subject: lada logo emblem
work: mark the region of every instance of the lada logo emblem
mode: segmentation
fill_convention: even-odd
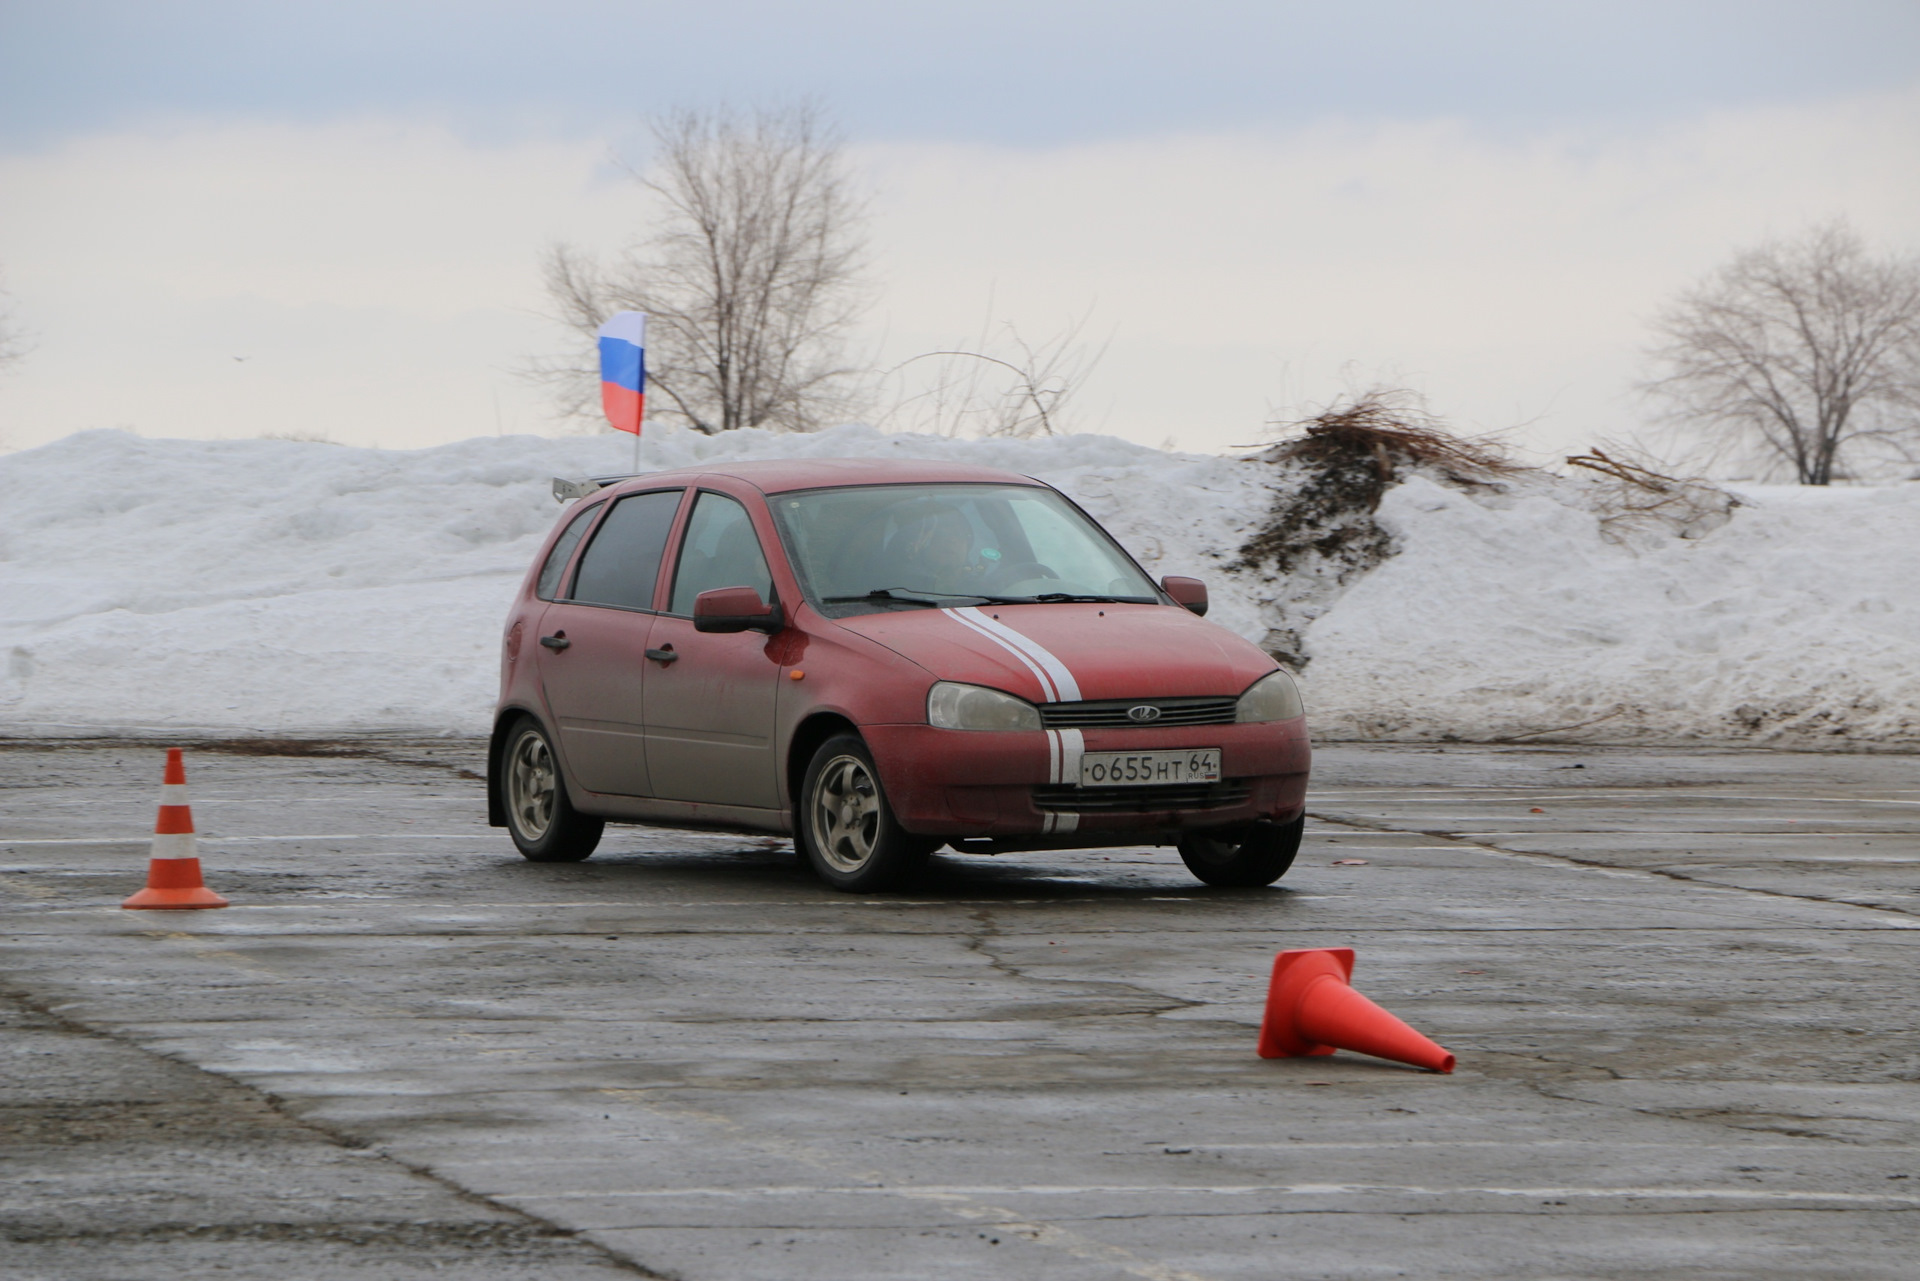
[[[1138,723],[1146,723],[1158,720],[1162,713],[1160,708],[1149,705],[1140,705],[1128,709],[1126,715],[1129,720]]]

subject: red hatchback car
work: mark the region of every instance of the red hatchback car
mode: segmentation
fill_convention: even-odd
[[[1198,580],[1169,578],[1159,585],[1093,520],[1056,489],[1020,475],[962,465],[872,460],[790,460],[687,469],[624,479],[584,495],[565,514],[527,575],[508,620],[488,778],[490,818],[534,861],[585,859],[608,820],[792,834],[821,878],[845,891],[892,885],[940,846],[982,852],[1174,842],[1192,873],[1212,885],[1263,886],[1286,872],[1300,843],[1310,752],[1300,699],[1291,678],[1257,647],[1204,619],[1207,592]]]

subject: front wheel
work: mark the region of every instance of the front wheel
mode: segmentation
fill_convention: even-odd
[[[936,844],[903,831],[886,800],[873,759],[862,738],[843,734],[825,742],[816,752],[804,776],[798,816],[801,840],[807,859],[818,876],[834,888],[863,894],[894,885],[922,865]]]
[[[604,819],[580,814],[569,801],[552,748],[544,730],[530,718],[522,718],[511,732],[504,752],[502,786],[509,831],[518,850],[529,860],[539,862],[568,862],[585,860],[592,854],[604,830]]]
[[[1210,885],[1229,887],[1254,887],[1267,885],[1279,879],[1292,866],[1303,837],[1305,814],[1288,824],[1256,823],[1250,827],[1223,834],[1195,833],[1181,837],[1177,848],[1184,863],[1198,879]]]

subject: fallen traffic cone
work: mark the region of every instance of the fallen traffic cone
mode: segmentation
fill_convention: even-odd
[[[229,901],[205,888],[196,849],[194,828],[186,792],[181,748],[169,748],[163,781],[163,792],[152,843],[148,887],[123,901],[123,909],[186,909],[226,907]]]
[[[1281,951],[1276,957],[1258,1045],[1259,1056],[1267,1058],[1327,1055],[1342,1048],[1409,1064],[1440,1073],[1453,1072],[1455,1056],[1349,986],[1355,952],[1348,948]]]

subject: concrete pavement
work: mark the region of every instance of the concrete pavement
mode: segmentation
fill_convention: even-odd
[[[10,745],[0,752],[0,974],[29,1036],[90,1042],[6,1100],[24,1118],[73,1085],[261,1118],[249,1180],[161,1141],[116,1184],[59,1173],[82,1145],[8,1140],[0,1219],[37,1277],[113,1276],[101,1224],[148,1179],[170,1190],[147,1242],[137,1214],[118,1217],[111,1249],[175,1250],[218,1221],[230,1276],[326,1275],[360,1231],[403,1266],[436,1259],[454,1276],[652,1274],[684,1278],[1913,1277],[1920,1252],[1920,966],[1920,763],[1909,757],[1448,748],[1323,748],[1300,863],[1271,891],[1207,890],[1166,849],[941,859],[910,893],[863,899],[832,894],[805,875],[783,842],[616,827],[589,864],[532,866],[483,820],[472,744],[385,744],[369,755],[188,754],[209,883],[237,906],[209,913],[124,913],[114,905],[141,882],[161,753],[138,745]],[[1460,1056],[1451,1078],[1353,1057],[1265,1062],[1252,1054],[1266,967],[1278,947],[1355,946],[1358,987]],[[346,1198],[332,1172],[339,1162],[378,1181],[379,1197]]]

